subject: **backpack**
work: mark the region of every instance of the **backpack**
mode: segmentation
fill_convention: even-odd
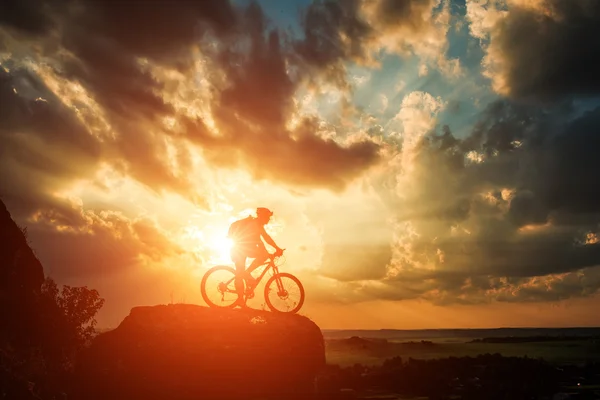
[[[239,238],[243,233],[245,227],[253,220],[253,216],[248,216],[248,217],[235,221],[230,225],[228,232],[227,237],[233,240],[239,239]]]

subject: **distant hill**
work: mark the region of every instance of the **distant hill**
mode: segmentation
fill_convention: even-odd
[[[600,336],[600,327],[574,327],[572,328],[507,328],[485,329],[435,329],[413,330],[396,330],[392,329],[370,330],[347,330],[325,329],[321,330],[325,339],[348,339],[352,337],[393,340],[419,340],[428,339],[461,338],[469,340],[481,338],[524,337],[539,337],[543,336],[560,337],[568,336],[571,337],[596,337]]]

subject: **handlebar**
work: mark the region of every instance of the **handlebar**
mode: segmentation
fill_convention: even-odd
[[[286,249],[284,248],[282,248],[281,251],[281,255],[277,256],[275,254],[277,253],[272,253],[271,252],[270,257],[273,261],[275,258],[276,257],[281,257]]]

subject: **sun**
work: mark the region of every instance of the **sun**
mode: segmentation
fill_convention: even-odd
[[[195,253],[210,264],[215,265],[215,264],[228,265],[232,264],[230,253],[233,243],[226,235],[227,229],[220,226],[212,226],[212,225],[201,227],[191,224],[185,227],[179,241],[184,247]]]
[[[232,247],[233,243],[229,238],[222,236],[218,236],[214,235],[210,243],[211,260],[218,263],[227,263],[231,262],[230,251]]]

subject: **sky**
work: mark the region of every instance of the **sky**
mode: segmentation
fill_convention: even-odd
[[[323,328],[402,329],[519,326],[595,326],[600,324],[600,178],[600,73],[600,3],[594,0],[498,0],[192,1],[8,0],[0,3],[0,196],[17,222],[28,229],[30,243],[48,274],[60,284],[96,288],[107,301],[98,315],[98,327],[114,327],[136,306],[179,302],[202,304],[199,287],[201,277],[212,265],[231,263],[224,240],[229,224],[263,206],[275,211],[267,230],[286,252],[282,269],[301,278],[307,293],[302,312]]]

